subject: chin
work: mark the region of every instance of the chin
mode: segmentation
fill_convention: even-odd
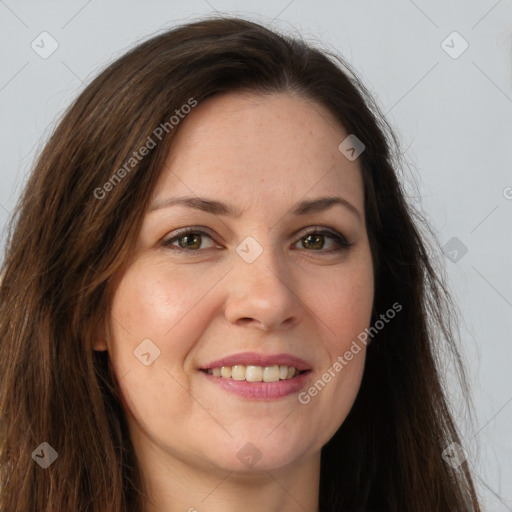
[[[215,465],[226,471],[231,471],[239,473],[254,473],[260,471],[266,471],[278,469],[297,462],[297,460],[305,456],[305,449],[304,442],[297,441],[292,443],[288,438],[288,444],[281,439],[270,439],[272,434],[268,437],[262,436],[249,440],[248,436],[231,439],[227,446],[223,449],[221,454],[217,449],[215,454],[209,453],[207,458]]]

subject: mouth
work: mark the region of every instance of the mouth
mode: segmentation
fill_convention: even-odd
[[[251,382],[275,382],[297,378],[301,374],[309,372],[311,370],[299,370],[293,366],[281,365],[264,366],[252,365],[236,365],[232,366],[226,366],[203,369],[200,370],[217,378]]]
[[[253,352],[247,352],[228,356],[211,362],[199,369],[215,377],[238,380],[245,380],[251,382],[276,382],[280,380],[286,380],[294,378],[302,373],[311,370],[311,365],[304,360],[290,354],[284,353],[272,355],[266,355]]]
[[[241,395],[246,398],[265,399],[280,398],[298,391],[304,386],[312,371],[312,367],[305,361],[289,354],[280,354],[272,356],[266,356],[255,353],[245,353],[224,358],[210,363],[198,369],[213,383],[218,383],[224,390]]]

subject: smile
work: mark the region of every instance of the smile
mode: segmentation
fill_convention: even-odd
[[[237,395],[242,398],[260,401],[267,401],[281,399],[290,395],[298,393],[305,388],[312,374],[311,370],[294,372],[293,376],[289,378],[272,381],[265,381],[261,380],[253,381],[246,380],[247,372],[243,379],[237,380],[232,377],[213,376],[213,368],[210,372],[202,369],[199,373],[205,377],[209,382],[230,395]],[[226,376],[229,370],[234,371],[230,366],[225,372]],[[242,371],[235,369],[235,376],[237,371]],[[291,367],[290,372],[295,369]],[[275,369],[271,371],[275,374]],[[222,371],[222,367],[218,369]]]
[[[230,379],[239,381],[256,382],[277,382],[281,380],[287,380],[292,379],[297,376],[302,372],[294,367],[285,365],[260,366],[252,365],[235,365],[233,366],[226,366],[211,368],[204,370],[211,376],[226,379]]]

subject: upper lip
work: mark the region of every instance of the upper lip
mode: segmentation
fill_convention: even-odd
[[[247,352],[229,356],[213,361],[202,367],[200,369],[205,370],[213,368],[218,368],[223,366],[250,365],[266,367],[266,366],[283,365],[295,368],[300,371],[310,370],[312,366],[302,359],[287,353],[283,353],[272,355],[266,355],[253,352]]]

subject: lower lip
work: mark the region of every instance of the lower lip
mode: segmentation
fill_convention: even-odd
[[[264,400],[272,400],[281,398],[299,392],[305,385],[312,371],[308,370],[293,378],[274,382],[250,382],[243,380],[237,380],[229,378],[215,377],[205,372],[200,371],[209,381],[219,386],[223,389],[229,392],[249,399]]]

